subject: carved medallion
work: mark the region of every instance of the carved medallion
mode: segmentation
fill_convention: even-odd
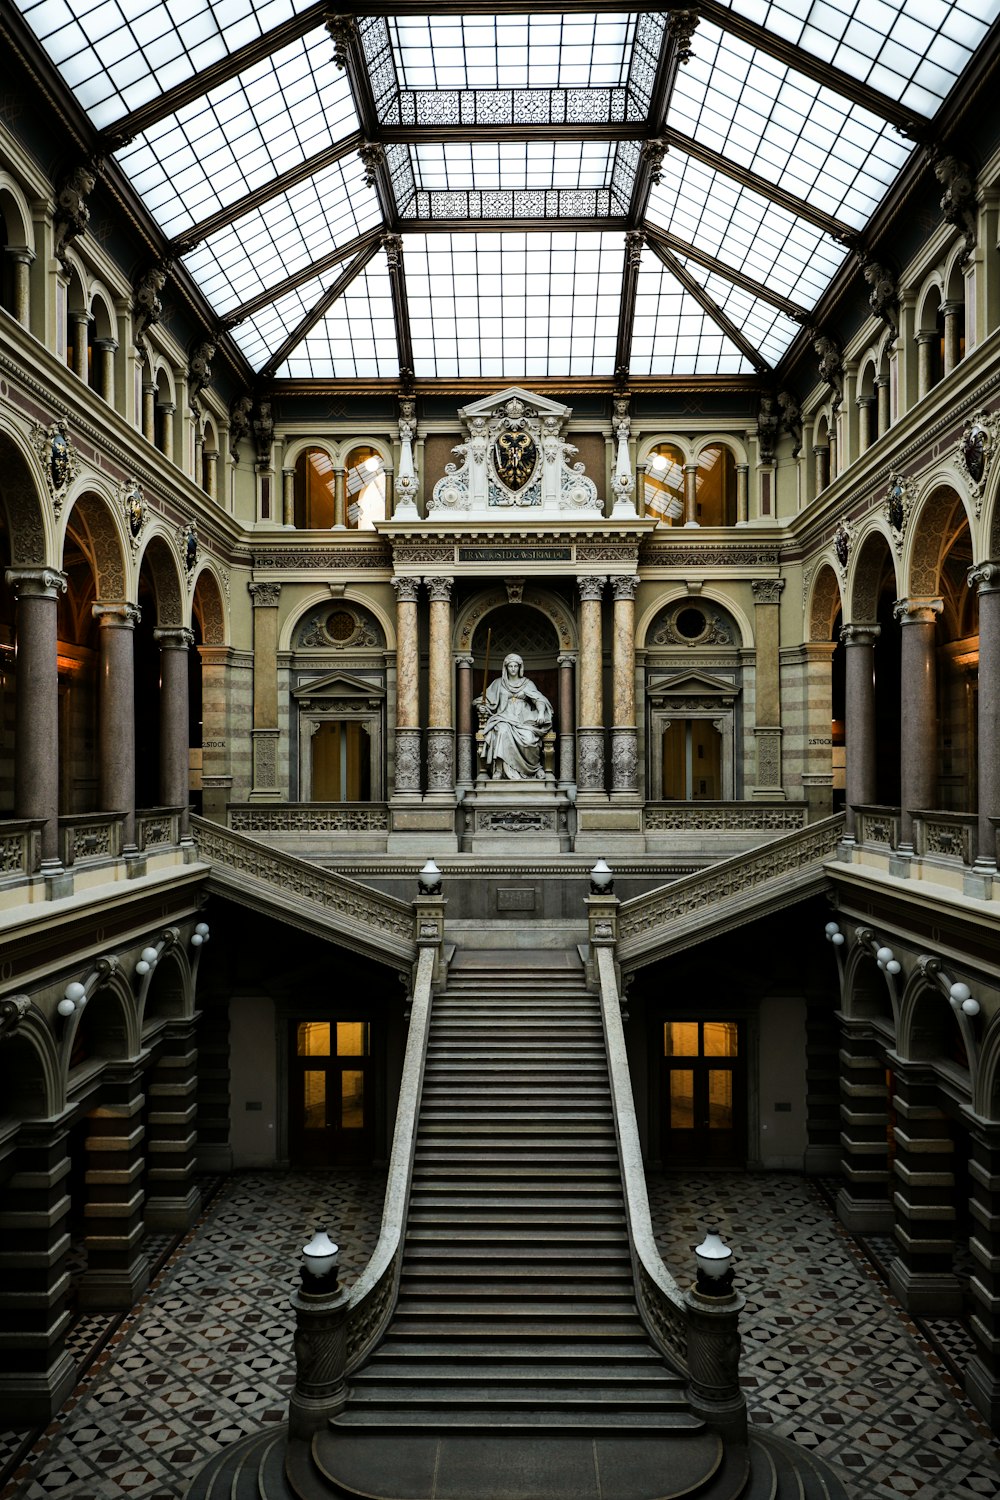
[[[530,433],[521,428],[502,432],[497,436],[493,450],[493,464],[498,480],[512,491],[522,490],[530,481],[537,465],[538,450]]]
[[[122,483],[120,494],[121,503],[129,533],[133,554],[137,552],[143,530],[148,518],[149,508],[145,499],[142,487],[135,479]]]
[[[834,537],[834,546],[838,561],[842,569],[846,569],[850,555],[851,533],[846,523],[840,522]]]
[[[198,558],[198,537],[196,527],[193,522],[189,522],[177,532],[177,538],[188,583],[192,581]]]
[[[61,417],[47,427],[36,423],[33,433],[33,444],[44,465],[46,481],[51,495],[55,514],[59,515],[69,487],[79,470],[79,460],[68,434],[66,417]]]
[[[958,462],[968,475],[970,491],[975,502],[975,515],[980,516],[985,479],[991,466],[1000,430],[1000,416],[996,413],[979,412],[966,422],[959,445]]]
[[[901,555],[910,509],[912,504],[907,483],[901,476],[893,475],[890,480],[884,510],[892,534],[896,553]]]

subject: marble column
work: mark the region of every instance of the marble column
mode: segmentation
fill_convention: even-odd
[[[429,642],[429,703],[427,749],[427,792],[454,797],[454,734],[452,688],[451,619],[451,596],[454,580],[449,577],[425,578],[430,601]]]
[[[46,1424],[61,1407],[76,1385],[76,1362],[64,1347],[71,1316],[66,1306],[70,1288],[67,1260],[71,1244],[68,1223],[71,1202],[67,1187],[68,1157],[66,1116],[54,1121],[27,1121],[17,1131],[12,1170],[5,1180],[0,1222],[5,1266],[0,1287],[0,1319],[6,1336],[0,1343],[0,1407],[7,1423],[18,1429]]]
[[[146,1152],[147,1157],[145,1223],[148,1230],[186,1230],[194,1223],[200,1209],[201,1195],[195,1180],[197,1136],[196,1126],[198,1074],[194,1022],[169,1022],[163,1035],[158,1055],[147,1077]]]
[[[213,501],[218,501],[218,465],[219,453],[217,449],[204,449],[203,457],[204,488],[208,498]]]
[[[881,631],[878,624],[846,624],[841,630],[840,641],[845,650],[845,735],[846,757],[845,788],[845,836],[852,841],[855,834],[855,805],[872,805],[876,798],[875,643]]]
[[[927,395],[933,386],[934,362],[934,346],[938,343],[939,337],[937,330],[920,332],[916,335],[915,342],[917,346],[917,374],[918,384],[917,396],[920,400]]]
[[[978,770],[978,832],[976,868],[985,874],[996,870],[997,836],[990,818],[1000,816],[1000,561],[984,561],[969,571],[967,584],[978,588],[979,634],[977,750]]]
[[[193,642],[193,632],[185,627],[155,628],[153,635],[160,648],[160,801],[163,807],[181,808],[180,828],[182,840],[189,836],[189,649]]]
[[[144,382],[142,386],[142,429],[143,435],[150,443],[155,445],[155,409],[156,385]]]
[[[13,313],[17,322],[24,328],[30,328],[30,268],[35,258],[35,252],[25,246],[6,246],[4,252],[13,264]]]
[[[346,474],[343,468],[335,468],[334,473],[334,529],[341,530],[347,528],[347,509]]]
[[[943,333],[943,375],[948,375],[959,362],[961,357],[960,334],[960,316],[964,305],[960,302],[946,302],[942,308],[944,326]]]
[[[128,603],[94,604],[92,611],[99,624],[99,686],[98,690],[99,806],[102,811],[119,812],[123,815],[123,841],[127,850],[135,847],[135,726],[134,703],[134,628],[141,616],[138,606]]]
[[[577,784],[580,792],[603,793],[605,788],[605,741],[603,703],[602,599],[607,576],[584,576],[577,579],[580,596],[579,719],[577,733]]]
[[[457,783],[460,788],[471,789],[475,782],[477,770],[475,751],[475,727],[473,709],[473,679],[474,659],[470,654],[456,658],[457,688]]]
[[[746,525],[749,521],[749,465],[739,463],[736,467],[736,525]]]
[[[42,821],[41,845],[43,873],[57,873],[62,869],[58,854],[59,768],[57,629],[58,594],[66,592],[67,582],[64,573],[48,568],[8,568],[5,579],[17,598],[16,650],[15,753],[15,816]]]
[[[97,387],[103,400],[109,405],[113,406],[115,397],[114,386],[114,356],[118,348],[117,342],[112,339],[103,338],[94,340],[93,346],[96,358],[99,362]]]
[[[73,371],[86,384],[89,378],[88,359],[88,335],[90,316],[88,312],[77,310],[69,310],[68,319],[72,332],[73,356]]]
[[[780,629],[780,598],[785,585],[782,579],[754,580],[751,585],[755,607],[755,735],[757,755],[756,783],[753,795],[771,799],[783,796],[781,756]]]
[[[962,1312],[963,1291],[955,1273],[955,1243],[956,1227],[954,1155],[955,1146],[951,1124],[940,1107],[938,1081],[930,1074],[898,1068],[893,1073],[896,1153],[893,1165],[894,1235],[898,1251],[889,1269],[889,1287],[908,1312],[944,1315]]]
[[[612,796],[634,798],[638,790],[637,733],[635,718],[635,674],[634,601],[638,578],[633,576],[618,576],[611,579],[613,600],[612,686],[613,690],[612,757]]]
[[[837,1197],[838,1218],[853,1233],[890,1233],[893,1225],[888,1145],[889,1101],[887,1092],[885,1059],[877,1042],[869,1035],[848,1033],[843,1037],[839,1053],[841,1170],[844,1180]]]
[[[277,801],[279,795],[277,758],[278,744],[278,696],[277,671],[278,610],[282,584],[269,581],[248,583],[253,605],[253,630],[254,652],[253,681],[253,783],[249,800]]]
[[[295,477],[295,469],[282,469],[283,520],[283,525],[288,528],[295,528],[295,495],[294,491]]]
[[[420,580],[412,577],[398,577],[391,580],[397,596],[397,688],[394,789],[397,794],[419,797],[420,787],[419,651],[418,646],[417,614]]]
[[[859,397],[856,403],[859,414],[859,454],[864,454],[871,445],[877,435],[877,420],[876,397]]]
[[[830,448],[825,445],[815,445],[812,450],[814,462],[814,481],[815,495],[819,495],[828,487],[830,480]]]
[[[78,1305],[83,1308],[129,1309],[149,1284],[149,1263],[141,1245],[145,1234],[143,1222],[144,1127],[141,1120],[144,1103],[141,1074],[128,1065],[106,1066],[102,1083],[102,1103],[87,1116],[88,1131],[85,1208],[87,1267],[78,1289]]]
[[[942,599],[904,599],[896,602],[893,614],[901,626],[901,812],[899,853],[905,856],[913,853],[913,812],[934,808],[936,800],[937,778],[936,617],[943,609]]]
[[[697,464],[684,464],[684,526],[691,526],[699,525],[697,514],[697,479],[699,471]]]
[[[560,729],[558,750],[559,754],[558,780],[560,788],[572,785],[575,779],[574,682],[576,658],[569,654],[562,654],[558,657],[559,677],[559,723]]]
[[[162,419],[162,450],[164,458],[169,462],[174,462],[174,421],[177,407],[171,403],[161,403],[159,407]]]
[[[996,1428],[1000,1423],[1000,1125],[974,1120],[968,1123],[970,1143],[970,1205],[972,1225],[970,1244],[972,1263],[969,1285],[972,1308],[969,1322],[976,1352],[965,1368],[965,1387],[967,1395],[983,1416]]]
[[[888,431],[891,424],[890,399],[890,386],[888,376],[882,376],[875,379],[877,420],[877,435],[881,436]]]

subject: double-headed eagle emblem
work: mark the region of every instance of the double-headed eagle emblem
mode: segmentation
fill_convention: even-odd
[[[501,432],[495,442],[493,452],[494,468],[498,479],[511,491],[519,491],[530,481],[536,467],[538,452],[530,433],[521,429]]]

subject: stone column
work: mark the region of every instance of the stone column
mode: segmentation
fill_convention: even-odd
[[[30,267],[35,258],[35,252],[25,246],[6,246],[4,252],[13,264],[13,311],[15,319],[24,328],[30,328]]]
[[[93,345],[95,356],[99,362],[97,387],[102,398],[109,405],[114,405],[114,355],[118,348],[118,344],[114,339],[95,339]]]
[[[294,469],[282,469],[283,518],[283,523],[286,528],[295,528],[295,497],[294,493],[295,473]]]
[[[454,734],[452,692],[451,618],[451,594],[454,580],[449,577],[425,578],[430,600],[429,657],[429,708],[427,746],[427,792],[454,797]]]
[[[825,445],[815,445],[812,450],[814,462],[814,481],[815,495],[819,495],[828,487],[830,480],[830,448]]]
[[[128,850],[135,847],[135,736],[134,693],[134,628],[141,616],[138,606],[129,603],[93,604],[92,610],[99,623],[99,689],[98,693],[99,803],[101,811],[123,813],[123,843]]]
[[[699,525],[697,517],[697,478],[699,470],[697,464],[684,464],[684,526],[691,526]]]
[[[607,576],[584,576],[577,579],[580,596],[580,630],[579,713],[577,767],[578,788],[582,792],[603,793],[605,785],[604,753],[602,601]]]
[[[66,1307],[70,1284],[66,1263],[71,1243],[66,1223],[71,1204],[67,1189],[67,1126],[63,1121],[24,1122],[18,1131],[12,1174],[5,1180],[0,1225],[5,1267],[0,1288],[0,1320],[5,1336],[0,1342],[0,1408],[11,1427],[24,1428],[47,1423],[61,1407],[76,1385],[76,1362],[65,1350],[65,1336],[72,1317]]]
[[[979,1411],[996,1428],[1000,1423],[1000,1125],[973,1120],[968,1123],[971,1150],[970,1175],[972,1232],[970,1243],[973,1264],[969,1283],[972,1305],[970,1328],[975,1346],[975,1355],[965,1369],[965,1392]]]
[[[217,449],[204,449],[203,454],[203,468],[205,492],[210,500],[217,501],[218,497],[218,465],[219,453]]]
[[[174,462],[174,421],[177,407],[171,403],[160,403],[160,409],[162,416],[162,450],[164,458],[169,462]]]
[[[888,376],[875,378],[877,421],[877,435],[881,436],[888,431],[891,424],[890,403],[890,385]]]
[[[86,1188],[88,1196],[85,1204],[87,1267],[78,1290],[78,1302],[82,1308],[129,1309],[149,1284],[149,1265],[141,1244],[144,1238],[143,1211],[144,1128],[141,1121],[145,1100],[141,1088],[141,1075],[129,1065],[105,1067],[102,1086],[102,1104],[88,1115]]]
[[[840,1051],[840,1127],[841,1167],[844,1180],[837,1197],[838,1218],[853,1233],[891,1233],[893,1209],[890,1195],[888,1137],[889,1108],[885,1060],[877,1043],[867,1032],[853,1035],[849,1032],[843,1036]]]
[[[84,383],[88,383],[88,335],[90,316],[88,312],[77,310],[69,310],[68,320],[73,332],[73,371]]]
[[[956,1209],[955,1205],[954,1144],[951,1127],[938,1102],[938,1086],[932,1075],[898,1069],[894,1074],[895,1144],[893,1200],[897,1254],[889,1270],[889,1287],[909,1312],[945,1314],[962,1312],[962,1289],[954,1271]]]
[[[856,402],[859,414],[859,454],[864,454],[871,445],[877,435],[877,420],[876,401],[875,397],[859,397]]]
[[[755,607],[756,666],[755,673],[755,734],[757,754],[757,776],[753,795],[772,799],[783,797],[781,761],[780,628],[780,597],[785,585],[782,579],[755,580],[751,585]]]
[[[156,385],[144,382],[142,386],[142,429],[143,435],[150,443],[155,445],[155,407]]]
[[[334,530],[346,529],[347,518],[346,474],[343,468],[335,468],[334,473]]]
[[[901,794],[900,852],[904,856],[913,852],[913,812],[933,808],[936,800],[937,773],[936,640],[935,618],[943,609],[942,599],[904,599],[896,602],[893,614],[902,627],[901,650]]]
[[[920,332],[916,335],[915,342],[917,346],[917,397],[922,400],[933,387],[933,351],[939,337],[937,330]]]
[[[181,840],[189,837],[189,654],[189,649],[193,642],[193,632],[185,627],[156,628],[153,633],[161,651],[160,696],[160,798],[162,807],[181,807]]]
[[[960,345],[960,316],[964,305],[960,302],[946,302],[942,308],[944,326],[943,333],[943,375],[948,375],[960,361],[961,354]]]
[[[247,585],[253,600],[254,640],[253,702],[253,785],[249,800],[277,801],[279,797],[277,763],[278,735],[277,643],[278,633],[278,609],[281,591],[280,582],[253,582]]]
[[[737,512],[736,525],[747,525],[749,520],[749,465],[739,463],[736,467],[736,508]]]
[[[845,792],[845,836],[853,841],[855,831],[854,806],[873,804],[876,796],[875,662],[874,647],[881,630],[878,624],[845,624],[839,637],[845,650],[845,735],[846,757]]]
[[[572,785],[575,779],[574,686],[575,656],[562,654],[558,657],[559,675],[559,758],[558,781],[560,788]]]
[[[193,432],[194,438],[193,476],[199,488],[203,488],[204,473],[203,469],[204,433],[200,421],[196,421]]]
[[[996,831],[990,819],[1000,815],[1000,561],[984,561],[969,571],[967,584],[978,587],[979,625],[978,716],[977,731],[978,789],[978,814],[979,818],[976,868],[985,874],[996,870]]]
[[[197,1133],[196,1129],[198,1073],[193,1021],[168,1023],[159,1054],[147,1078],[148,1095],[146,1148],[147,1158],[145,1224],[149,1230],[186,1230],[195,1222],[201,1205],[200,1188],[195,1184]]]
[[[397,596],[397,693],[394,788],[396,793],[419,796],[420,788],[419,659],[417,621],[417,605],[420,582],[417,578],[399,577],[392,580]]]
[[[201,662],[202,684],[203,753],[203,816],[225,823],[226,803],[232,795],[233,779],[233,762],[232,747],[234,740],[248,749],[252,742],[247,735],[250,703],[236,702],[232,684],[245,676],[234,670],[235,655],[231,647],[202,645],[198,649]]]
[[[48,568],[8,568],[6,578],[17,598],[15,734],[15,816],[45,821],[41,835],[42,871],[51,875],[62,872],[58,852],[58,795],[59,791],[57,620],[57,594],[66,592],[67,582],[64,573]]]
[[[474,659],[470,654],[456,658],[457,684],[457,783],[460,788],[469,789],[474,785],[477,771],[475,751],[475,726],[472,703]]]
[[[613,693],[612,760],[612,796],[634,798],[638,790],[637,733],[635,718],[635,679],[634,600],[638,577],[618,576],[611,580],[613,599],[613,644],[612,667]]]

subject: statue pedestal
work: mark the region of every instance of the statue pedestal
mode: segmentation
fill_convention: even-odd
[[[551,776],[535,781],[491,780],[480,774],[473,791],[467,792],[459,810],[462,821],[461,852],[478,854],[535,855],[569,852],[572,846],[569,824],[570,800],[557,789]]]

